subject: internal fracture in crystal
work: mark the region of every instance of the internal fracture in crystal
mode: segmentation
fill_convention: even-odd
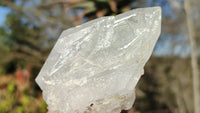
[[[153,49],[160,34],[161,24],[161,9],[158,7],[154,7],[150,8],[144,8],[132,10],[116,16],[111,16],[99,18],[88,22],[79,26],[63,31],[36,79],[36,81],[42,90],[44,99],[46,102],[51,113],[119,113],[123,109],[130,109],[134,103],[135,95],[135,87],[141,75],[144,73],[143,68],[152,53]]]

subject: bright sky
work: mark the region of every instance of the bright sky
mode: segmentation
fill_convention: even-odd
[[[11,11],[9,9],[4,7],[0,7],[0,25],[1,27],[4,23],[6,18],[6,15]]]

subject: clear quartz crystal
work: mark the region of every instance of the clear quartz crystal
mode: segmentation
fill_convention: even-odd
[[[161,11],[160,7],[154,7],[150,8],[143,8],[132,10],[116,16],[111,16],[99,18],[88,22],[79,26],[66,30],[62,33],[36,79],[36,80],[43,92],[43,96],[51,113],[119,113],[123,109],[130,109],[134,103],[135,95],[135,87],[140,77],[143,73],[143,67],[151,55],[156,42],[160,34],[161,26]]]

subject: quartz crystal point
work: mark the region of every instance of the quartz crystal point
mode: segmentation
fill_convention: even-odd
[[[123,109],[130,109],[134,102],[135,96],[135,87],[141,75],[144,73],[143,68],[152,53],[155,44],[160,34],[161,24],[161,9],[158,7],[154,7],[150,8],[144,8],[132,10],[116,16],[111,16],[99,18],[88,22],[79,26],[66,30],[62,33],[36,79],[36,80],[43,92],[44,99],[48,105],[48,108],[51,113],[119,113]]]

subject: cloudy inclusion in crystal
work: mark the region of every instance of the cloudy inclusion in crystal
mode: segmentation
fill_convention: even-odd
[[[44,99],[48,105],[48,109],[53,113],[118,113],[123,109],[130,109],[135,99],[135,87],[140,77],[143,73],[143,67],[151,55],[156,42],[160,34],[161,20],[161,9],[158,7],[153,7],[151,8],[144,8],[132,10],[116,16],[112,16],[96,19],[79,26],[67,30],[62,33],[41,70],[36,79],[36,81],[42,90]]]

